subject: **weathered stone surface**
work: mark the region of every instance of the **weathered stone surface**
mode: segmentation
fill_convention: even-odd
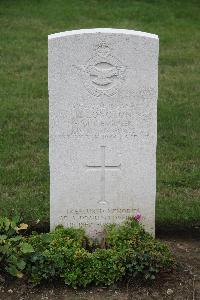
[[[119,223],[138,210],[142,215],[142,221],[146,229],[154,235],[155,211],[156,176],[157,98],[158,56],[158,39],[156,35],[129,30],[107,29],[93,29],[89,30],[79,30],[49,35],[49,87],[50,147],[49,151],[50,177],[51,228],[61,223],[67,226],[85,226],[88,232],[93,236],[101,230],[101,225],[108,223]]]

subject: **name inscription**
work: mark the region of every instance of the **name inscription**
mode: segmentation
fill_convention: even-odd
[[[124,138],[141,136],[142,137],[147,137],[151,131],[150,129],[149,120],[151,124],[152,112],[152,102],[153,90],[149,90],[145,97],[140,99],[141,103],[131,102],[133,103],[128,103],[121,101],[118,104],[110,102],[91,102],[87,103],[82,100],[81,102],[69,104],[63,111],[60,111],[58,116],[54,120],[54,125],[52,124],[54,128],[58,128],[56,135],[65,136],[69,138],[77,137],[107,138]]]

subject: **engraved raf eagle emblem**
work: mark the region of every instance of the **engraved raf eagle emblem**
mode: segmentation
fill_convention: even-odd
[[[116,57],[111,54],[111,50],[105,42],[101,42],[96,49],[94,54],[88,61],[84,66],[79,67],[80,72],[81,70],[82,80],[84,85],[88,92],[96,96],[104,95],[111,96],[117,93],[123,82],[125,78],[126,68]]]
[[[89,69],[90,75],[92,77],[94,77],[94,79],[92,79],[92,82],[100,86],[103,85],[108,85],[112,83],[113,81],[113,76],[118,76],[119,74],[118,69],[117,71],[116,67],[112,67],[107,69],[99,69],[95,66],[91,66]]]

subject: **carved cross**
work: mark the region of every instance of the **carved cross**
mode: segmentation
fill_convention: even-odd
[[[105,159],[105,150],[106,146],[101,146],[101,164],[97,165],[88,165],[87,163],[86,167],[91,170],[100,170],[101,172],[101,180],[100,178],[101,184],[101,199],[98,203],[102,204],[106,204],[107,202],[105,198],[105,180],[106,170],[119,170],[121,166],[121,164],[115,165],[110,165],[106,164]]]

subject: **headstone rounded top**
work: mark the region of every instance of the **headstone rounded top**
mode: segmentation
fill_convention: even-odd
[[[155,34],[148,33],[139,31],[123,29],[104,28],[96,28],[92,29],[84,29],[67,31],[58,33],[55,33],[47,36],[49,40],[52,39],[59,38],[71,35],[94,34],[97,33],[104,33],[115,34],[124,34],[138,36],[155,39],[158,39],[158,36]]]

